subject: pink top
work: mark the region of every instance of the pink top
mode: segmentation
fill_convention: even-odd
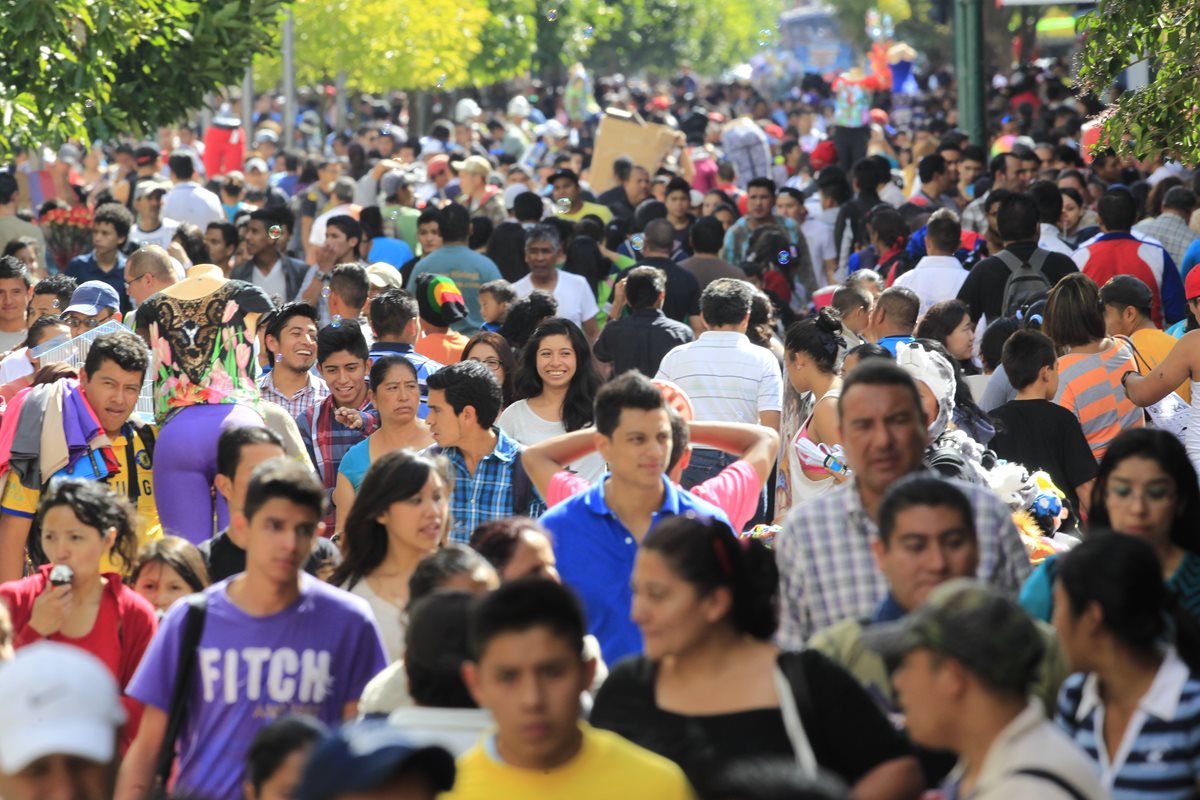
[[[757,473],[751,464],[744,460],[738,460],[714,477],[692,488],[690,492],[725,511],[736,533],[741,533],[757,510],[762,487]],[[551,478],[546,499],[549,508],[574,495],[588,490],[593,484],[576,474],[560,470]]]

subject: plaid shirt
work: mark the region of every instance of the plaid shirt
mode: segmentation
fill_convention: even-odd
[[[339,465],[348,450],[373,432],[378,426],[378,418],[373,414],[363,414],[364,425],[358,429],[351,429],[338,422],[334,417],[337,406],[331,394],[319,404],[310,408],[296,419],[301,438],[321,480],[330,492],[335,487]],[[361,412],[374,412],[368,395],[357,409]]]
[[[1177,215],[1169,212],[1165,212],[1154,218],[1141,221],[1134,226],[1133,231],[1157,240],[1167,251],[1178,268],[1183,262],[1187,249],[1198,237],[1185,220]]]
[[[294,420],[329,396],[330,392],[325,382],[310,371],[306,372],[307,378],[306,385],[290,397],[284,395],[277,388],[273,380],[274,370],[261,377],[258,383],[261,399],[281,406]]]
[[[518,442],[508,436],[497,428],[492,429],[498,435],[495,450],[479,461],[473,476],[468,470],[465,457],[457,447],[451,447],[440,450],[454,468],[455,484],[450,506],[453,519],[453,527],[450,533],[451,541],[467,544],[474,529],[482,522],[514,516],[513,473],[521,448]],[[521,513],[536,519],[546,508],[535,491],[532,502]]]
[[[985,209],[986,200],[990,192],[987,192],[967,205],[961,216],[961,226],[963,231],[972,231],[982,235],[987,233],[988,224]]]
[[[878,529],[863,507],[855,481],[794,507],[774,543],[783,607],[777,641],[784,649],[800,649],[810,635],[842,620],[869,617],[890,590],[887,581],[874,562],[869,542],[878,536]],[[1012,522],[1010,510],[986,487],[954,480],[950,481],[970,499],[979,540],[980,561],[977,575],[1014,599],[1031,570],[1027,553]]]
[[[402,356],[408,360],[416,370],[420,394],[420,403],[418,413],[419,419],[425,419],[428,414],[427,398],[428,394],[427,381],[428,377],[442,368],[442,364],[415,351],[412,344],[387,341],[378,341],[371,347],[369,355],[372,365],[377,359],[391,355]]]

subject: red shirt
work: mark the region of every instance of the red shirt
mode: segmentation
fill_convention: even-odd
[[[57,633],[45,638],[29,625],[34,600],[47,588],[50,565],[44,565],[37,574],[15,581],[0,584],[0,601],[8,607],[13,623],[15,648],[19,648],[44,639],[75,646],[94,655],[109,668],[123,694],[157,628],[157,616],[154,607],[140,595],[122,583],[121,576],[115,573],[104,573],[107,583],[102,593],[100,607],[92,630],[80,638],[70,638]],[[128,718],[121,735],[120,744],[123,754],[136,733],[142,710],[140,702],[123,695],[121,699]]]

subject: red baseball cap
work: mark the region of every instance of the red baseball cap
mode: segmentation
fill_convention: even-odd
[[[876,124],[885,125],[889,124],[889,118],[888,114],[884,109],[875,108],[870,110],[869,115],[871,122]]]
[[[817,144],[810,155],[810,164],[813,170],[819,171],[830,165],[837,163],[838,159],[838,154],[835,144],[830,140],[824,140]]]
[[[450,166],[450,159],[449,155],[443,154],[438,154],[429,159],[427,163],[427,176],[431,178],[445,171]]]
[[[764,126],[764,131],[768,136],[780,141],[784,138],[784,130],[778,125],[773,123]]]
[[[1200,268],[1194,267],[1188,271],[1185,281],[1185,298],[1189,301],[1200,297]]]

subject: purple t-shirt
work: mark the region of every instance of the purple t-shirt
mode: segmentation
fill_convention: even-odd
[[[308,714],[334,726],[341,722],[344,704],[358,700],[366,683],[388,664],[372,612],[366,601],[302,573],[300,598],[290,607],[273,615],[258,618],[245,613],[230,600],[225,589],[231,578],[207,589],[207,614],[188,702],[188,712],[178,744],[177,776],[174,792],[217,800],[240,800],[245,758],[255,734],[274,719],[291,714]],[[169,708],[174,679],[177,673],[187,604],[179,601],[166,614],[126,692],[133,697],[166,712]]]

